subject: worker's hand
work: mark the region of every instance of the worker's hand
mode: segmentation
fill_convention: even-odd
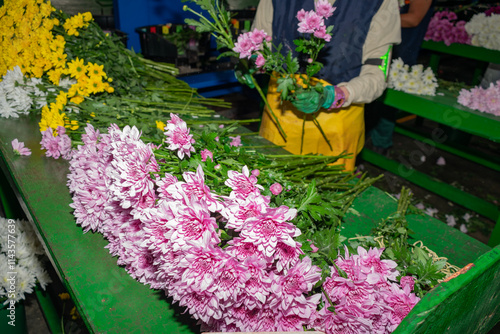
[[[335,97],[335,93],[334,86],[324,86],[322,94],[315,89],[298,93],[292,103],[298,110],[308,114],[317,112],[321,107],[326,108],[330,108],[333,102]]]
[[[250,59],[241,59],[235,68],[235,78],[242,84],[246,85],[251,88],[255,88],[254,82],[252,76],[256,70],[254,66],[252,65],[257,57],[256,55],[252,55]]]
[[[251,70],[247,72],[244,72],[240,69],[236,68],[235,71],[235,78],[242,84],[246,85],[251,88],[255,88],[255,86],[252,79],[252,75],[254,72],[254,70]]]

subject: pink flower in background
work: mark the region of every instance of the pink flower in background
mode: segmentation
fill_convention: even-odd
[[[278,195],[282,192],[283,188],[281,184],[277,183],[275,183],[270,186],[270,190],[273,195]]]
[[[490,85],[487,89],[477,86],[469,90],[463,89],[460,91],[459,96],[457,100],[460,104],[472,109],[478,110],[482,112],[489,113],[500,117],[500,79],[494,83],[490,83]]]
[[[447,45],[454,43],[470,44],[471,38],[465,29],[465,21],[457,21],[457,16],[454,12],[448,11],[443,11],[439,12],[436,12],[430,21],[424,39],[438,42],[442,41]]]
[[[233,137],[229,136],[230,139],[232,139],[231,143],[228,145],[233,146],[237,147],[242,146],[241,140],[241,136],[237,135],[239,136]]]
[[[26,156],[32,155],[31,154],[31,150],[25,147],[23,142],[19,142],[17,138],[13,140],[12,140],[11,144],[15,155]]]
[[[191,135],[186,123],[176,115],[171,113],[171,119],[167,122],[165,135],[167,136],[166,142],[169,144],[168,149],[173,151],[177,150],[177,154],[180,159],[183,159],[186,154],[189,158],[191,153],[196,151],[193,146],[192,146],[195,142],[192,135]]]
[[[202,162],[205,162],[209,157],[212,162],[213,162],[213,153],[207,149],[205,149],[201,151]]]
[[[325,18],[328,18],[333,15],[333,11],[334,12],[336,8],[335,8],[326,0],[319,0],[319,1],[315,3],[316,11],[317,14]]]

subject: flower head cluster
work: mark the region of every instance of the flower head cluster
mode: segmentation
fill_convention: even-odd
[[[45,252],[29,222],[22,220],[17,220],[7,219],[0,217],[0,304],[9,299],[17,302],[26,298],[27,294],[32,293],[37,282],[44,290],[51,281],[49,276],[44,268],[44,257]],[[8,237],[13,234],[13,230],[16,243],[16,252],[9,252],[11,241]],[[13,272],[16,272],[15,283],[15,289],[12,288],[12,281],[10,279]]]
[[[500,14],[500,6],[493,6],[489,8],[483,13],[487,16],[491,16],[493,14]]]
[[[250,59],[253,54],[261,50],[264,42],[268,42],[272,39],[263,30],[253,29],[255,30],[239,35],[237,41],[233,50],[238,53],[240,58],[245,58]]]
[[[206,184],[203,170],[200,165],[195,172],[184,172],[181,180],[170,174],[160,174],[151,146],[143,143],[136,128],[127,127],[122,130],[113,125],[102,135],[89,124],[82,139],[85,145],[79,146],[71,157],[68,184],[73,196],[73,206],[77,222],[86,230],[100,231],[109,241],[108,249],[135,279],[156,289],[163,289],[205,327],[217,331],[230,329],[248,331],[300,330],[304,324],[308,324],[319,303],[320,295],[307,296],[321,277],[321,270],[312,264],[308,257],[301,259],[301,244],[295,240],[301,231],[291,223],[297,211],[286,206],[269,207],[270,199],[262,195],[256,172],[250,173],[246,166],[240,171],[229,171],[226,184],[232,190],[228,197],[215,194]],[[183,122],[177,115],[173,115],[166,128],[174,132]],[[221,229],[229,231],[234,235],[225,248],[221,248]]]
[[[461,20],[457,22],[457,15],[453,12],[445,10],[446,11],[436,12],[430,21],[424,38],[426,40],[430,40],[438,42],[443,41],[447,46],[453,43],[470,44],[470,37],[465,28],[466,21]]]
[[[188,128],[186,122],[181,119],[175,114],[171,114],[171,120],[168,121],[165,130],[166,130],[165,134],[167,137],[166,142],[169,144],[168,149],[175,151],[177,151],[178,158],[183,159],[186,155],[190,157],[191,152],[195,152],[193,145],[195,141]]]
[[[21,114],[28,114],[33,105],[40,108],[47,104],[46,97],[48,93],[41,90],[36,86],[41,83],[41,79],[37,78],[26,78],[23,74],[19,66],[15,66],[12,70],[8,70],[0,82],[0,116],[7,118],[11,117],[16,118]]]
[[[486,48],[494,50],[500,50],[500,14],[490,13],[490,15],[486,15],[486,13],[480,13],[475,15],[465,24],[465,28],[467,32],[471,37],[471,43],[472,45]]]
[[[482,112],[490,113],[497,116],[500,116],[500,80],[495,83],[490,83],[489,87],[485,89],[479,86],[473,88],[469,90],[463,89],[460,92],[458,99],[458,103],[472,109],[478,110]]]
[[[429,67],[424,70],[423,65],[419,64],[412,66],[411,68],[403,62],[401,58],[393,60],[391,65],[388,83],[388,87],[397,90],[419,95],[435,95],[436,89],[438,87],[437,80],[431,68]]]
[[[78,29],[82,28],[86,28],[93,19],[92,15],[89,11],[85,13],[79,13],[69,18],[64,22],[63,26],[68,35],[73,36],[71,35],[78,36],[79,34]]]
[[[59,25],[59,21],[55,18],[51,18],[51,13],[56,10],[50,5],[50,2],[38,1],[28,1],[6,0],[0,10],[0,47],[2,54],[0,64],[0,75],[4,75],[8,70],[13,68],[18,64],[21,68],[22,72],[28,77],[32,77],[41,78],[46,71],[61,65],[60,59],[63,59],[65,43],[62,37],[56,38],[52,32],[53,27]]]
[[[52,157],[57,160],[60,157],[67,160],[71,158],[72,151],[71,144],[71,140],[66,133],[66,128],[62,126],[58,126],[55,132],[50,128],[42,132],[42,139],[40,143],[42,148],[46,150],[46,157]]]
[[[320,0],[315,4],[316,10],[307,11],[307,12],[303,9],[298,12],[296,16],[299,21],[298,26],[298,31],[301,33],[305,33],[312,34],[316,37],[324,40],[328,43],[331,39],[331,34],[327,32],[324,20],[332,16],[335,9],[327,0]]]
[[[312,327],[318,330],[324,330],[327,334],[334,333],[391,333],[419,300],[411,291],[413,287],[414,282],[412,277],[404,277],[401,281],[401,286],[396,283],[396,277],[400,274],[395,269],[396,263],[390,260],[381,260],[382,249],[372,248],[368,250],[358,246],[357,255],[349,255],[347,250],[344,258],[340,257],[334,262],[339,269],[333,267],[331,276],[323,283],[324,292],[329,296],[323,295],[324,307],[316,313]],[[335,312],[330,311],[328,306],[334,306]]]

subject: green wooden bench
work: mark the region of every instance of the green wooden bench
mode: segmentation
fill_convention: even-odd
[[[457,97],[447,90],[438,88],[436,96],[420,96],[389,89],[385,93],[380,99],[385,104],[406,112],[470,134],[482,137],[495,142],[500,142],[500,117],[470,109],[461,105],[457,101]],[[408,164],[389,159],[365,148],[361,153],[361,157],[367,161],[389,171],[441,196],[497,222],[488,243],[491,247],[500,244],[500,210],[498,206],[418,171]],[[412,128],[401,125],[395,127],[395,132],[415,139],[433,147],[443,150],[500,172],[500,159],[482,154],[463,145],[448,142],[442,130],[436,128],[430,136]],[[500,51],[491,50],[464,44],[452,44],[448,47],[442,42],[424,41],[422,48],[433,52],[430,65],[436,74],[441,56],[447,54],[469,58],[482,62],[489,62],[500,63]],[[480,67],[478,74],[483,72],[485,67]]]
[[[98,233],[83,233],[81,227],[77,226],[70,207],[71,198],[66,184],[67,162],[44,157],[44,152],[38,149],[41,138],[35,116],[18,119],[0,119],[0,167],[9,184],[2,186],[5,201],[19,203],[26,215],[38,232],[53,265],[70,294],[91,333],[196,333],[198,329],[193,320],[182,314],[183,310],[171,305],[162,292],[152,290],[132,279],[108,252],[104,247],[108,242]],[[448,282],[440,284],[421,301],[398,328],[396,333],[485,333],[499,321],[500,249],[490,247],[431,217],[420,215],[409,215],[408,220],[417,240],[422,240],[425,245],[440,255],[449,258],[449,262],[461,267],[473,262],[475,266],[466,273]],[[345,219],[343,234],[348,237],[369,233],[377,222],[395,211],[397,206],[396,200],[377,188],[371,186],[353,204],[353,210]],[[31,157],[19,157],[13,155],[10,143],[16,137],[32,150]]]

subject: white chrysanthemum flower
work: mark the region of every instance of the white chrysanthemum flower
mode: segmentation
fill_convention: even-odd
[[[394,89],[398,90],[399,91],[405,90],[404,89],[404,85],[405,85],[403,81],[398,81],[394,83]]]
[[[68,77],[63,77],[65,78],[60,78],[59,85],[60,87],[68,89],[73,85],[77,83],[77,81]]]
[[[36,284],[36,279],[25,267],[21,266],[16,266],[16,287],[17,301],[21,300],[26,298],[25,294],[32,293],[34,288]]]
[[[445,215],[447,225],[451,227],[453,227],[457,225],[455,217],[452,215]]]
[[[417,64],[411,67],[411,75],[414,77],[420,77],[422,74],[424,70],[423,65],[419,64]]]
[[[484,13],[480,13],[473,16],[465,25],[465,29],[471,37],[471,44],[475,46],[484,47],[490,49],[496,50],[500,50],[500,14],[493,14],[487,17]]]
[[[392,62],[392,66],[390,67],[394,67],[395,70],[399,70],[397,71],[403,70],[405,64],[401,58],[397,58],[399,59],[394,59]]]
[[[461,224],[460,227],[460,231],[463,233],[468,233],[468,230],[465,224]]]

